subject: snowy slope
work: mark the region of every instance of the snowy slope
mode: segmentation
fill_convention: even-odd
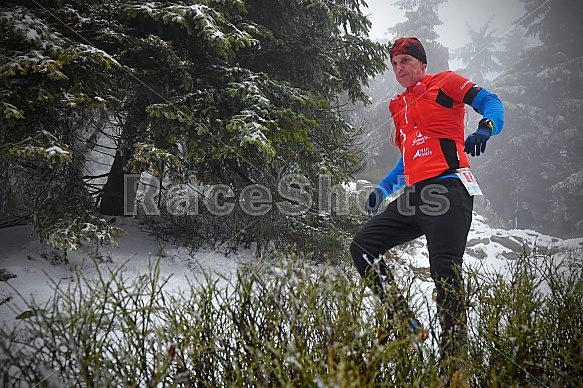
[[[478,271],[482,274],[493,273],[505,275],[512,264],[527,252],[536,257],[536,261],[549,259],[549,254],[553,254],[553,259],[557,262],[569,257],[574,250],[583,250],[583,237],[565,240],[545,235],[532,230],[508,230],[493,228],[488,225],[482,216],[474,213],[464,258],[464,271]],[[397,275],[396,279],[400,282],[401,289],[410,290],[412,298],[415,303],[421,322],[435,328],[436,308],[432,300],[434,285],[430,277],[428,252],[425,246],[425,238],[422,237],[399,253],[399,261],[391,266]]]
[[[33,299],[41,305],[54,295],[48,278],[65,283],[74,279],[72,265],[81,265],[89,276],[95,270],[91,257],[99,257],[99,266],[114,268],[123,265],[124,278],[132,279],[132,275],[148,273],[150,265],[162,256],[160,263],[161,279],[171,277],[166,287],[170,293],[187,288],[187,280],[194,281],[203,271],[227,277],[234,273],[239,262],[253,259],[253,251],[243,250],[237,255],[226,256],[220,252],[200,251],[193,255],[186,249],[158,243],[153,236],[140,229],[135,219],[119,217],[115,224],[129,233],[119,238],[119,248],[103,246],[88,245],[77,251],[68,254],[66,263],[61,252],[40,244],[28,226],[19,226],[0,230],[0,267],[4,279],[0,283],[0,324],[7,329],[16,324],[16,317],[27,309],[23,298],[29,300]],[[476,268],[482,271],[494,271],[503,273],[509,262],[518,258],[517,253],[536,248],[543,261],[547,252],[558,253],[581,249],[583,245],[583,238],[563,240],[526,230],[503,230],[489,227],[481,216],[474,214],[474,219],[468,239],[468,245],[463,263],[467,269]],[[399,261],[391,264],[402,282],[412,281],[417,303],[422,311],[432,305],[431,300],[433,284],[429,276],[429,259],[423,237],[399,251]],[[427,311],[429,316],[435,316],[434,312]]]
[[[64,283],[74,280],[73,266],[82,266],[87,276],[96,271],[92,258],[97,256],[99,266],[113,269],[123,265],[122,273],[129,282],[139,274],[149,273],[149,269],[161,255],[160,265],[161,279],[171,277],[166,286],[169,292],[177,292],[188,287],[188,280],[196,284],[195,278],[203,271],[222,275],[227,278],[235,271],[238,263],[252,257],[252,252],[243,250],[239,254],[226,257],[223,253],[202,250],[193,255],[186,249],[158,243],[153,236],[140,229],[135,219],[127,218],[118,218],[115,225],[126,231],[128,235],[119,237],[119,248],[114,248],[109,245],[99,246],[97,252],[95,244],[85,246],[77,251],[68,253],[65,261],[62,252],[41,244],[35,235],[31,235],[31,226],[19,226],[0,230],[0,268],[6,281],[0,281],[0,324],[6,328],[13,327],[17,316],[26,310],[26,303],[21,299],[34,300],[42,306],[53,294],[50,279]]]

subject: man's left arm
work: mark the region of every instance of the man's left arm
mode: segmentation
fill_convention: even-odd
[[[487,141],[492,135],[496,135],[500,133],[504,124],[504,109],[502,103],[496,94],[492,93],[485,89],[474,86],[466,95],[464,99],[465,103],[471,105],[477,112],[483,116],[478,125],[478,129],[466,138],[464,151],[474,156],[478,156],[485,151]]]
[[[502,130],[504,123],[504,109],[502,103],[496,94],[490,92],[483,87],[475,96],[470,104],[478,113],[482,115],[484,119],[489,119],[493,124],[493,129],[492,134],[495,135],[499,134]]]

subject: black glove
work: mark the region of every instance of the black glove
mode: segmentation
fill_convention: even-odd
[[[381,189],[379,188],[375,188],[370,194],[366,202],[366,209],[368,210],[369,214],[376,214],[381,203],[383,198]]]
[[[473,156],[478,156],[485,151],[486,147],[486,143],[491,136],[493,131],[493,123],[488,119],[482,119],[479,123],[479,127],[477,131],[470,135],[465,141],[465,146],[464,151],[469,154]]]

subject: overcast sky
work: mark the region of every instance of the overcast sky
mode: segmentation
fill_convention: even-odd
[[[492,16],[494,16],[489,30],[496,29],[494,36],[501,35],[513,26],[514,22],[524,16],[523,4],[518,0],[449,0],[439,8],[439,17],[444,24],[436,29],[440,37],[440,43],[451,49],[459,47],[469,42],[467,31],[466,22],[471,25],[473,29],[478,30]],[[387,28],[405,20],[404,13],[392,5],[395,0],[365,0],[368,5],[368,10],[372,24],[370,35],[371,39],[386,37],[392,38],[392,36],[386,36]]]

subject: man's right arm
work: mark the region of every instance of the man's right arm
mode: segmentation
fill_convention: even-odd
[[[391,194],[403,187],[405,185],[404,174],[404,169],[403,158],[401,157],[398,161],[394,167],[382,181],[378,184],[377,189],[381,189],[382,197],[381,203],[385,199]]]

